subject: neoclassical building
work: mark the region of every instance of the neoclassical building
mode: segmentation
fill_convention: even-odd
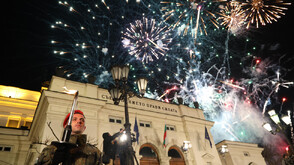
[[[57,138],[61,138],[63,131],[62,123],[66,114],[70,112],[73,100],[73,96],[63,92],[65,87],[79,91],[79,95],[77,108],[84,112],[86,119],[86,129],[85,133],[88,137],[88,142],[96,145],[101,151],[103,142],[102,134],[106,132],[113,134],[117,132],[122,128],[125,121],[124,112],[124,104],[121,102],[118,106],[114,104],[107,90],[92,84],[76,82],[53,76],[51,80],[49,88],[41,92],[28,91],[27,97],[14,97],[6,95],[1,95],[0,106],[0,164],[33,164],[44,147],[52,141],[57,140],[52,131],[56,134]],[[220,148],[223,144],[215,145],[210,130],[214,123],[205,119],[202,110],[188,107],[184,105],[180,105],[170,104],[145,98],[139,98],[133,97],[128,99],[130,121],[132,130],[133,130],[136,117],[138,123],[140,136],[137,143],[133,143],[133,147],[136,153],[136,156],[141,165],[147,164],[176,165],[221,165],[225,163],[223,155],[219,154]],[[251,145],[250,151],[247,147],[240,148],[240,151],[255,155],[250,157],[252,163],[264,165],[264,161],[261,155],[261,148]],[[186,152],[182,149],[184,142],[192,144]],[[166,146],[163,145],[165,126],[167,135],[166,142]],[[241,161],[241,164],[247,165],[249,161]],[[245,145],[239,143],[235,143],[236,147]],[[205,127],[209,137],[205,136]],[[228,150],[227,155],[232,153]]]
[[[258,148],[258,145],[256,144],[247,143],[231,141],[224,140],[224,141],[219,142],[216,146],[220,152],[220,157],[223,165],[235,165],[239,164],[250,165],[260,165],[265,164],[265,163],[264,159],[260,159],[263,148]]]

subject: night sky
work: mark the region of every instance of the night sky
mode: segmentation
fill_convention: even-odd
[[[50,80],[51,76],[55,74],[55,69],[59,64],[58,59],[54,58],[50,42],[54,35],[50,26],[55,21],[52,15],[54,11],[54,6],[57,6],[57,1],[51,0],[26,0],[24,1],[10,1],[3,5],[1,16],[5,18],[4,19],[2,34],[5,36],[2,45],[4,52],[2,50],[2,60],[1,71],[2,75],[0,80],[0,84],[3,85],[14,86],[26,89],[39,91],[41,87],[42,82]],[[270,44],[280,44],[280,51],[285,55],[287,62],[282,66],[290,70],[284,79],[294,82],[294,74],[293,70],[294,62],[294,50],[293,39],[294,35],[293,31],[294,9],[292,4],[288,9],[285,16],[273,23],[252,31],[248,34],[251,38],[256,39],[259,43]],[[290,103],[294,103],[294,92],[293,87],[290,89],[281,89],[280,93],[280,97],[284,96],[288,97],[288,106],[293,108]],[[264,52],[262,56],[266,56],[266,52]],[[7,10],[3,10],[7,7]]]

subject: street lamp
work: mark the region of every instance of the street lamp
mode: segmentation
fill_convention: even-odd
[[[183,141],[182,151],[183,149],[184,153],[187,153],[190,148],[192,148],[192,145],[190,141]]]
[[[148,81],[146,78],[141,78],[136,81],[137,82],[140,95],[143,97],[144,93],[145,94]]]
[[[119,66],[113,66],[111,69],[112,76],[114,80],[115,81],[119,81],[121,77],[121,67]]]
[[[268,112],[268,113],[270,117],[279,128],[281,130],[276,130],[276,132],[282,130],[283,130],[282,125],[280,121],[280,119],[278,115],[279,114],[276,114],[275,110],[271,110],[269,111]],[[292,127],[291,119],[290,115],[291,111],[290,110],[286,111],[288,112],[288,115],[283,115],[281,118],[283,122],[287,125],[290,125]],[[274,133],[272,129],[270,124],[268,123],[264,123],[262,126],[268,131],[272,133]]]
[[[273,132],[271,125],[269,123],[265,122],[262,126],[262,127],[273,134],[275,134],[275,132]]]
[[[219,151],[219,152],[223,154],[228,152],[229,151],[227,145],[222,145],[222,146]]]
[[[268,113],[270,117],[278,127],[275,131],[274,131],[269,123],[264,123],[262,126],[268,131],[275,135],[278,132],[283,131],[283,133],[285,132],[285,128],[284,127],[280,121],[278,114],[276,114],[275,110],[270,110]],[[283,122],[287,125],[290,125],[291,129],[291,134],[292,144],[288,138],[286,138],[287,141],[290,146],[290,149],[293,151],[294,138],[292,122],[291,121],[291,117],[290,115],[291,111],[289,110],[287,111],[288,115],[283,115],[281,118]]]
[[[284,121],[282,122],[286,122],[284,123],[288,125],[292,124],[291,121],[290,112],[292,111],[288,110],[287,113],[288,111],[288,115],[284,115],[280,118]]]
[[[120,66],[116,65],[111,68],[111,72],[113,79],[115,82],[115,86],[109,89],[109,92],[113,100],[115,105],[119,104],[120,100],[124,100],[125,112],[125,121],[124,128],[125,126],[126,147],[127,151],[125,153],[125,161],[126,159],[125,165],[133,165],[134,161],[133,157],[135,157],[134,151],[132,147],[131,136],[131,131],[130,127],[131,125],[129,122],[128,101],[128,95],[129,97],[133,96],[132,92],[129,91],[129,87],[127,85],[128,76],[130,68],[128,65],[122,66]],[[143,97],[146,91],[146,89],[148,81],[146,78],[141,78],[137,80],[137,84],[139,89],[140,95],[140,97]],[[137,159],[135,159],[137,164],[139,164],[138,163]]]
[[[120,141],[123,142],[125,142],[127,139],[126,131],[123,131],[123,133],[120,137]]]
[[[230,152],[229,151],[227,145],[222,145],[221,148],[218,149],[218,151],[221,155],[224,161],[224,164],[226,165],[227,164],[226,160],[225,156],[226,158],[226,153]]]
[[[275,111],[276,110],[271,110],[267,113],[269,114],[271,119],[277,124],[281,123],[280,122],[279,118]]]
[[[115,105],[118,105],[120,100],[121,95],[120,90],[118,87],[112,87],[114,88],[110,88],[109,91],[110,94],[113,100]]]

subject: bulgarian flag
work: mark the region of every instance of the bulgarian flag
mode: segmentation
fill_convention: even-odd
[[[167,141],[167,137],[166,139],[167,135],[167,128],[165,123],[164,133],[163,142],[164,147],[166,147]]]

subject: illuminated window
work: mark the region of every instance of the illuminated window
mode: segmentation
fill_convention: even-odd
[[[24,123],[23,126],[28,129],[32,128],[31,127],[32,121],[32,117],[28,117],[24,119]]]
[[[19,128],[20,127],[20,123],[21,117],[19,116],[9,116],[7,122],[6,127]]]
[[[32,122],[30,122],[26,121],[23,126],[28,129],[32,128],[31,127]]]
[[[48,90],[48,87],[43,87],[45,86],[41,87],[41,91],[46,90]]]
[[[9,120],[7,128],[8,127],[18,128],[19,122],[18,120],[11,120],[13,119]]]

